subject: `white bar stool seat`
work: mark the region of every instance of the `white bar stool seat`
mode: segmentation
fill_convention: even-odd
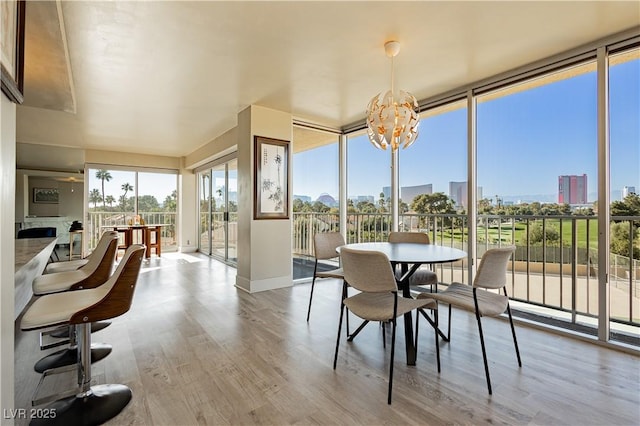
[[[117,246],[117,233],[110,232],[102,238],[105,242],[98,245],[85,265],[76,270],[57,273],[53,273],[40,276],[35,279],[32,284],[33,293],[37,296],[41,295],[85,288],[92,288],[103,284],[108,279],[111,274],[115,260],[115,254]]]
[[[87,425],[102,424],[120,413],[132,398],[131,390],[125,385],[111,384],[91,386],[91,323],[116,317],[125,313],[130,309],[145,249],[144,245],[132,245],[128,249],[113,275],[104,285],[96,288],[46,295],[36,300],[25,313],[21,321],[22,331],[36,330],[63,325],[72,325],[78,328],[80,348],[77,366],[78,372],[78,388],[74,396],[59,399],[46,408],[56,413],[55,419],[33,419],[31,424]]]
[[[45,269],[45,274],[50,274],[71,271],[77,270],[89,262],[88,256],[87,258],[68,261],[54,262],[47,265]]]

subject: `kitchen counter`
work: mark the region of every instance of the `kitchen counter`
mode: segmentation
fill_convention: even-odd
[[[35,278],[43,273],[51,254],[54,249],[57,242],[57,238],[29,238],[25,239],[15,239],[15,306],[14,319],[16,319],[31,299],[32,295],[32,283]]]

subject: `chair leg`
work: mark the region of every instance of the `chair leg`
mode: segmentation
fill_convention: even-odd
[[[346,336],[350,336],[349,315],[349,311],[347,307],[346,312]],[[342,298],[343,300],[347,298],[348,296],[348,284],[343,279],[343,293]]]
[[[441,371],[440,354],[438,333],[439,313],[438,309],[433,310],[434,315],[435,329],[434,328],[435,342],[436,351],[437,363],[437,370],[439,374]],[[417,328],[416,331],[417,333]]]
[[[388,403],[390,406],[392,399],[392,391],[393,377],[394,357],[395,351],[396,329],[396,320],[394,317],[392,320],[392,341],[390,361],[389,385],[388,394]]]
[[[348,341],[351,342],[361,331],[369,322],[368,320],[364,320],[360,326],[356,329],[356,331],[348,336]]]
[[[310,312],[313,294],[315,284],[317,268],[317,259],[314,266],[313,278],[312,281],[312,285],[310,294],[308,310],[307,317],[307,323],[309,320],[310,316]]]
[[[338,353],[342,323],[345,306],[342,300],[341,303],[340,317],[339,321],[338,330],[337,336],[336,347],[334,358],[333,368],[334,370],[336,369]]]
[[[481,322],[481,317],[479,313],[477,298],[476,293],[476,288],[474,288],[473,292],[475,307],[475,313],[477,321],[479,333],[480,340],[483,356],[484,366],[488,389],[488,392],[491,396],[492,392],[492,389],[486,351],[483,335],[482,327]]]
[[[418,352],[418,340],[419,326],[419,322],[420,312],[422,312],[422,309],[418,309],[416,313],[415,335],[414,344],[416,355]]]
[[[417,353],[418,337],[418,320],[419,314],[423,315],[434,329],[435,342],[437,363],[437,369],[440,374],[441,368],[440,362],[439,339],[439,335],[438,322],[439,322],[437,309],[433,310],[434,314],[434,319],[432,320],[426,313],[423,309],[418,309],[418,311],[416,314],[416,336],[415,343],[416,351]]]
[[[452,311],[452,307],[449,303],[448,310],[448,322],[447,335],[445,338],[443,335],[444,340],[448,342],[449,340],[450,342],[451,328],[451,323]]]
[[[514,344],[518,362],[519,367],[522,367],[521,359],[518,346],[515,329],[509,304],[507,304],[507,310],[511,328]],[[506,287],[505,289],[505,296],[506,294]]]

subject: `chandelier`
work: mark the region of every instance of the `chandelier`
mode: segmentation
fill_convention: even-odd
[[[393,152],[400,146],[406,148],[413,144],[418,134],[418,115],[416,111],[418,104],[415,97],[407,92],[399,90],[398,96],[394,98],[394,75],[393,58],[399,53],[400,43],[396,41],[388,41],[385,45],[385,52],[391,59],[391,89],[383,95],[380,93],[372,98],[367,108],[367,124],[369,140],[376,148],[386,150],[389,145]]]

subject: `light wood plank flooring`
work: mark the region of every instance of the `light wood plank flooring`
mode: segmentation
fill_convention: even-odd
[[[436,373],[433,329],[421,321],[418,365],[406,366],[402,320],[398,325],[393,402],[390,407],[386,402],[390,344],[383,350],[380,326],[372,323],[351,343],[342,342],[336,371],[332,369],[339,311],[340,283],[326,279],[317,285],[309,324],[305,320],[310,284],[249,295],[235,288],[235,269],[203,256],[167,253],[160,259],[153,257],[143,267],[131,311],[113,321],[112,326],[93,334],[94,342],[111,342],[114,352],[93,366],[95,383],[124,383],[133,390],[133,401],[109,425],[236,425],[333,424],[396,425],[406,424],[611,425],[640,425],[640,363],[638,357],[526,327],[516,327],[524,366],[518,369],[507,322],[495,319],[484,320],[494,395],[487,394],[475,318],[466,312],[454,311],[451,343],[441,344],[442,372]],[[16,408],[30,408],[30,399],[40,377],[31,367],[44,354],[37,349],[37,332],[16,333]],[[49,385],[62,386],[64,381],[73,382],[74,374],[50,379]],[[440,320],[446,322],[445,309]]]

